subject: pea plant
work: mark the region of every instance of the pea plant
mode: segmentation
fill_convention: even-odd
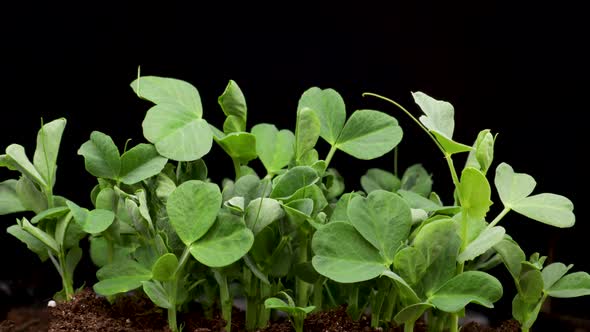
[[[303,93],[294,112],[294,127],[289,129],[262,122],[249,127],[246,98],[237,83],[231,80],[217,100],[225,119],[218,125],[205,119],[199,91],[187,82],[166,77],[140,76],[130,84],[136,95],[151,104],[141,125],[147,143],[117,145],[109,135],[95,130],[78,150],[87,172],[97,179],[87,206],[53,194],[57,154],[66,120],[59,119],[43,125],[37,137],[37,148],[31,163],[20,145],[12,144],[0,158],[0,165],[21,173],[20,178],[0,182],[0,214],[32,213],[32,219],[20,218],[8,230],[43,260],[50,259],[62,277],[63,299],[73,298],[73,270],[82,257],[79,241],[89,240],[89,257],[97,268],[94,291],[112,301],[131,292],[142,293],[166,313],[171,331],[184,329],[178,313],[189,310],[197,301],[209,316],[218,310],[226,322],[225,331],[232,331],[232,308],[236,297],[245,299],[245,326],[249,332],[265,327],[278,312],[287,314],[296,331],[302,331],[307,314],[346,303],[349,315],[356,320],[369,309],[372,327],[400,325],[410,332],[419,318],[427,319],[429,331],[458,331],[458,320],[469,303],[490,307],[503,296],[503,286],[488,270],[503,263],[514,280],[517,290],[513,303],[513,314],[525,331],[531,328],[546,297],[572,297],[590,294],[590,275],[584,272],[568,273],[571,267],[555,261],[545,266],[545,258],[533,253],[528,260],[522,250],[498,223],[511,211],[555,227],[572,227],[575,222],[571,200],[549,192],[532,195],[536,181],[502,162],[495,169],[494,185],[504,209],[490,217],[493,191],[488,178],[493,162],[495,136],[487,129],[480,132],[472,145],[454,141],[454,110],[451,104],[418,92],[412,95],[424,114],[417,118],[396,102],[376,94],[365,94],[392,102],[423,129],[445,157],[454,186],[448,189],[454,200],[445,204],[434,190],[431,174],[419,163],[398,173],[396,148],[404,136],[396,118],[380,111],[363,109],[347,114],[344,100],[335,90],[312,87]],[[393,171],[368,167],[358,190],[346,190],[344,178],[331,161],[338,150],[356,159],[372,160],[395,150]],[[209,178],[207,159],[213,148],[221,148],[234,171],[217,184]],[[467,154],[464,168],[456,168],[453,157]]]

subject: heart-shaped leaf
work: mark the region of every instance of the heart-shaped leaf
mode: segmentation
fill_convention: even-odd
[[[533,195],[520,200],[512,206],[513,210],[532,219],[553,226],[563,228],[570,227],[575,224],[575,216],[573,212],[573,203],[567,198],[563,196],[549,193],[543,193],[541,194]]]
[[[240,259],[249,251],[253,244],[254,240],[254,235],[246,226],[240,218],[231,214],[221,214],[218,219],[205,236],[201,238],[190,246],[190,251],[193,257],[202,263],[210,267],[221,267],[229,265]]]
[[[184,183],[177,187],[169,197],[166,206],[169,217],[170,223],[174,228],[177,234],[186,246],[190,245],[205,234],[211,227],[214,223],[221,205],[222,196],[217,185],[196,180],[191,180]]]
[[[339,136],[335,145],[339,149],[359,159],[369,160],[379,157],[390,151],[399,144],[403,136],[403,132],[396,119],[382,112],[371,110],[358,110],[353,113],[346,123]]]
[[[527,174],[523,173],[515,173],[512,167],[505,163],[501,163],[496,169],[495,181],[494,182],[500,198],[505,207],[512,208],[514,204],[528,196],[532,193],[536,185],[534,178]]]
[[[278,130],[274,125],[268,124],[258,124],[251,129],[252,134],[256,137],[256,151],[258,156],[269,174],[274,174],[288,165],[294,154],[295,136],[290,130]]]
[[[312,249],[315,254],[312,260],[313,267],[321,274],[331,279],[341,283],[347,283],[358,282],[373,279],[380,275],[387,270],[388,264],[375,247],[361,236],[352,225],[344,222],[330,222],[316,231],[313,237],[312,244]]]
[[[119,176],[122,182],[126,184],[134,184],[156,175],[160,173],[167,163],[167,159],[159,155],[155,147],[150,144],[138,144],[138,145],[125,152],[121,157],[121,167]]]
[[[200,119],[202,116],[202,107],[200,97],[196,88],[190,84],[181,80],[170,78],[151,76],[142,76],[132,82],[131,86],[134,91],[139,97],[150,101],[156,104],[167,104],[171,103],[176,104],[189,111],[194,112]]]
[[[544,267],[542,271],[543,284],[545,290],[549,289],[570,270],[573,266],[571,263],[568,267],[564,263],[555,262]]]
[[[367,198],[360,197],[356,197],[352,199],[348,207],[348,217],[358,232],[380,252],[388,261],[388,263],[392,263],[397,250],[407,238],[409,234],[411,226],[411,212],[409,207],[405,201],[396,194],[382,190],[377,190],[370,193]]]
[[[381,169],[375,168],[367,170],[366,174],[361,177],[361,185],[363,189],[367,194],[375,190],[381,189],[388,191],[397,191],[401,185],[401,181],[398,177],[391,173]]]
[[[252,134],[245,132],[232,132],[227,135],[221,139],[217,141],[218,143],[231,158],[238,161],[242,164],[245,164],[251,160],[255,159],[257,157],[256,148],[256,137]]]
[[[473,302],[489,308],[493,308],[493,303],[497,301],[501,298],[503,291],[501,283],[494,277],[486,273],[478,271],[467,271],[456,276],[447,282],[429,297],[428,302],[432,303],[437,309],[447,312],[456,312],[462,309],[469,303]]]
[[[317,87],[313,87],[304,92],[299,101],[298,108],[298,112],[306,108],[313,110],[319,119],[320,127],[320,136],[332,145],[335,145],[344,126],[346,118],[345,104],[341,96],[334,89],[327,89],[323,90]]]

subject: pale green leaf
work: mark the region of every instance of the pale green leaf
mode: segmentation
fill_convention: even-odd
[[[57,157],[62,136],[66,123],[66,119],[60,118],[44,125],[39,131],[37,136],[36,149],[33,158],[33,164],[40,174],[44,179],[46,183],[53,185],[55,178]]]
[[[549,193],[543,193],[541,194],[533,195],[520,200],[512,205],[513,210],[532,219],[553,226],[563,228],[570,227],[575,224],[575,216],[573,212],[573,203],[567,198],[563,196]]]
[[[317,87],[313,87],[304,92],[299,101],[297,111],[308,108],[314,111],[318,116],[320,124],[320,136],[332,145],[335,145],[342,130],[346,119],[346,113],[344,101],[340,95],[334,89],[327,89],[323,90]]]
[[[246,209],[245,220],[247,226],[255,235],[268,225],[284,216],[284,212],[279,202],[270,198],[257,198],[250,202]]]
[[[256,151],[267,172],[273,174],[277,172],[288,165],[294,155],[295,137],[291,131],[287,130],[278,130],[274,125],[268,124],[258,124],[251,129],[252,134],[256,137]]]
[[[255,159],[257,157],[256,148],[256,137],[252,134],[245,132],[232,132],[227,135],[221,139],[217,141],[218,143],[229,156],[233,159],[238,161],[242,164],[245,164],[251,160]]]
[[[166,204],[170,222],[183,243],[188,246],[201,237],[207,232],[214,223],[218,212],[221,206],[221,193],[217,185],[196,180],[191,180],[184,183],[177,187],[174,192],[170,195]]]
[[[34,225],[42,220],[49,219],[55,219],[60,217],[64,215],[68,212],[69,212],[69,208],[66,206],[58,206],[60,207],[56,207],[45,210],[39,213],[32,218],[30,222]]]
[[[34,211],[35,213],[39,213],[47,209],[48,205],[46,196],[39,190],[32,180],[25,176],[21,176],[16,184],[16,192],[22,205],[29,211]]]
[[[462,171],[459,187],[462,208],[466,211],[469,216],[474,219],[484,219],[492,204],[491,197],[491,188],[484,174],[475,168],[467,167]]]
[[[38,255],[41,261],[45,261],[49,257],[48,250],[47,246],[41,241],[31,234],[23,229],[20,225],[13,225],[7,228],[6,232],[17,238],[19,240],[27,245],[28,249]]]
[[[204,237],[202,237],[190,246],[190,251],[193,257],[202,263],[210,267],[221,267],[229,265],[240,259],[249,251],[253,244],[254,240],[254,236],[239,217],[229,214],[222,214]]]
[[[402,324],[408,322],[415,322],[423,315],[425,311],[433,307],[433,305],[425,302],[417,303],[405,307],[401,310],[395,315],[394,319],[398,324]]]
[[[178,265],[178,258],[172,253],[168,253],[159,257],[152,267],[152,273],[153,279],[160,281],[167,281],[172,279],[174,272]]]
[[[401,186],[401,181],[398,177],[391,173],[381,169],[376,168],[372,168],[367,170],[366,174],[361,177],[361,185],[363,189],[367,194],[375,190],[381,189],[388,191],[394,191],[398,190]]]
[[[416,164],[407,168],[402,176],[401,183],[401,190],[411,191],[426,197],[430,195],[432,188],[432,177],[421,164]]]
[[[380,275],[387,270],[387,263],[376,248],[363,238],[351,224],[343,222],[330,222],[316,231],[313,237],[312,244],[312,249],[315,254],[312,260],[313,267],[321,274],[337,282],[344,283],[358,282],[373,279]]]
[[[120,178],[123,183],[128,184],[134,184],[156,175],[161,172],[167,163],[167,159],[159,155],[154,146],[150,144],[138,144],[138,145],[125,152],[121,157],[121,161]]]
[[[298,166],[292,168],[280,177],[280,178],[274,186],[270,195],[271,198],[282,200],[286,200],[296,193],[299,189],[307,187],[312,185],[319,181],[319,177],[317,173],[313,168],[306,166]]]
[[[131,83],[131,87],[138,96],[142,98],[150,101],[156,104],[165,104],[172,103],[177,104],[188,111],[195,113],[200,119],[202,115],[202,107],[200,97],[196,88],[190,84],[184,81],[176,79],[152,76],[144,76],[135,80]]]
[[[435,291],[433,295],[429,297],[428,302],[432,303],[437,309],[447,312],[456,312],[462,309],[469,303],[476,303],[489,308],[493,308],[493,303],[497,301],[501,298],[503,291],[501,283],[494,277],[486,273],[478,271],[467,271],[456,276],[447,282],[441,287]]]
[[[17,193],[16,188],[17,184],[17,180],[12,179],[0,182],[0,215],[4,215],[19,212],[27,211],[27,209],[21,202]]]
[[[314,148],[320,135],[320,120],[317,113],[313,110],[309,108],[299,108],[297,114],[295,137],[295,157],[297,161],[304,159],[310,159],[303,157]]]
[[[550,289],[553,285],[567,273],[573,266],[571,263],[568,267],[564,263],[555,262],[544,267],[542,271],[541,270],[543,280],[544,290]]]
[[[348,207],[348,217],[357,231],[369,242],[380,251],[381,255],[388,260],[388,263],[392,263],[396,252],[403,242],[407,240],[410,230],[412,221],[410,208],[404,200],[394,193],[382,190],[377,190],[370,193],[367,198],[360,197],[356,197],[352,199]]]
[[[521,262],[525,261],[526,257],[524,253],[521,249],[516,242],[509,238],[505,237],[504,239],[494,246],[494,248],[500,256],[505,265],[512,276],[516,280],[518,280],[521,270]]]
[[[472,260],[481,255],[500,242],[504,237],[505,233],[505,229],[500,226],[496,226],[491,228],[487,228],[479,234],[477,238],[468,244],[466,248],[461,252],[457,258],[457,262],[462,263],[466,261]]]
[[[552,297],[563,298],[579,297],[580,296],[590,295],[590,275],[585,272],[573,272],[575,273],[568,274],[564,276],[556,282],[547,290],[547,294]]]
[[[247,107],[244,95],[235,81],[230,80],[223,93],[218,99],[218,102],[224,113],[228,118],[225,122],[229,125],[224,124],[224,132],[227,133],[244,131],[247,117]]]
[[[540,271],[536,269],[532,269],[522,273],[521,274],[518,279],[519,289],[519,294],[524,302],[535,303],[540,300],[544,288],[542,275]]]
[[[73,279],[75,269],[81,260],[83,253],[82,249],[76,246],[68,251],[65,258],[65,266],[67,273],[68,276]]]
[[[159,282],[151,281],[142,281],[143,290],[153,303],[159,307],[166,309],[173,309],[173,305],[169,301],[167,292],[166,291]]]
[[[44,178],[30,161],[26,155],[24,147],[20,145],[16,144],[10,144],[6,149],[6,155],[11,159],[12,163],[22,174],[42,187],[47,187],[48,183],[44,179]]]
[[[473,147],[468,156],[465,167],[472,167],[476,168],[480,170],[486,175],[487,171],[492,163],[494,154],[494,150],[495,136],[492,135],[489,129],[485,129],[480,131],[474,144]]]
[[[412,95],[416,104],[418,105],[425,115],[421,115],[419,119],[425,127],[432,131],[436,131],[450,139],[452,139],[454,128],[454,107],[448,102],[435,99],[422,92],[414,92]]]
[[[21,218],[21,225],[22,229],[26,231],[43,243],[56,254],[59,252],[59,245],[52,236],[48,234],[44,231],[32,225],[26,218]]]
[[[78,151],[78,154],[84,156],[86,170],[91,174],[96,177],[112,179],[117,179],[119,175],[121,167],[121,162],[118,148],[113,141],[110,136],[97,131],[93,131],[90,136],[90,140],[83,144]]]
[[[505,207],[511,208],[514,204],[528,196],[532,193],[536,185],[534,178],[527,174],[523,173],[515,173],[510,165],[502,163],[496,167],[496,173],[494,182],[500,198]]]
[[[346,123],[339,136],[335,145],[341,150],[359,159],[370,160],[382,156],[398,145],[402,138],[403,132],[396,119],[382,112],[371,110],[358,110],[353,113]]]

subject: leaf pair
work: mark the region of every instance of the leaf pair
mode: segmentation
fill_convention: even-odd
[[[354,112],[347,121],[344,100],[335,90],[329,89],[322,90],[315,87],[304,92],[299,101],[298,109],[301,113],[305,109],[310,109],[316,114],[319,120],[320,130],[319,135],[331,145],[336,148],[359,159],[373,159],[379,157],[392,150],[401,140],[403,133],[396,119],[384,113],[372,110],[359,110]],[[317,126],[311,118],[309,124],[304,127],[311,132]],[[312,145],[314,135],[307,135],[311,139],[301,141],[311,142],[304,145]]]
[[[84,156],[85,160],[85,167],[89,173],[98,178],[110,179],[127,184],[134,184],[158,174],[163,169],[167,162],[167,159],[161,156],[153,145],[149,144],[140,144],[125,152],[121,157],[117,148],[110,136],[94,130],[91,135],[90,140],[84,143],[78,151],[78,154]]]

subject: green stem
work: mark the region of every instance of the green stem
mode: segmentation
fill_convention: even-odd
[[[169,328],[173,331],[171,332],[177,332],[179,331],[177,323],[177,315],[176,304],[174,304],[168,309],[167,314]]]
[[[385,305],[383,310],[382,319],[383,320],[389,323],[393,321],[395,307],[397,302],[397,294],[394,287],[390,287],[389,291],[385,299]]]
[[[394,174],[397,178],[398,176],[398,163],[399,145],[394,148]]]
[[[310,290],[311,285],[297,277],[296,278],[296,305],[299,307],[306,307],[308,303]],[[308,243],[309,241],[307,232],[302,230],[300,245],[297,256],[297,260],[296,263],[304,263],[308,261]]]
[[[72,282],[73,278],[69,275],[66,265],[65,253],[62,247],[60,250],[58,254],[58,259],[61,271],[62,271],[62,283],[66,297],[66,301],[72,300],[74,293]]]
[[[257,327],[258,323],[258,319],[259,309],[258,311],[259,300],[254,296],[246,296],[246,321],[245,323],[247,331],[254,331]]]
[[[235,173],[235,177],[236,181],[241,175],[241,171],[240,168],[241,166],[239,161],[235,159],[232,158],[232,160],[234,168]]]
[[[294,314],[292,318],[293,326],[296,332],[303,332],[303,328],[305,316],[304,316],[300,314]]]
[[[449,332],[458,332],[459,328],[459,315],[456,313],[452,313],[450,317],[450,321]]]
[[[353,284],[349,287],[352,287],[352,289],[349,289],[347,313],[356,321],[360,319],[361,313],[359,307],[358,301],[359,293],[359,288],[358,284]]]
[[[219,285],[222,316],[222,317],[226,322],[225,328],[227,332],[231,332],[231,321],[232,305],[233,305],[229,290],[229,285],[227,280],[227,276],[218,270],[214,270],[214,274],[215,278]]]
[[[332,145],[330,150],[329,150],[328,154],[325,159],[326,166],[326,170],[327,169],[337,149],[338,148],[334,145]]]
[[[371,327],[374,328],[378,328],[380,323],[381,317],[381,313],[385,296],[381,290],[376,290],[373,296],[373,300],[371,302]]]
[[[319,311],[322,309],[323,293],[323,285],[325,281],[325,277],[319,277],[319,279],[314,283],[313,288],[313,292],[312,305],[316,307],[315,311]]]
[[[504,208],[501,212],[487,227],[487,229],[489,229],[495,226],[507,213],[511,211],[511,208],[505,207]]]
[[[258,321],[257,326],[259,329],[263,329],[266,326],[270,319],[271,310],[266,308],[264,304],[264,299],[271,297],[272,293],[271,285],[267,284],[263,282],[257,278],[259,283],[259,293],[260,295],[258,305],[259,308],[258,313]]]
[[[413,321],[409,322],[404,323],[404,332],[414,332],[414,326],[415,322]]]

